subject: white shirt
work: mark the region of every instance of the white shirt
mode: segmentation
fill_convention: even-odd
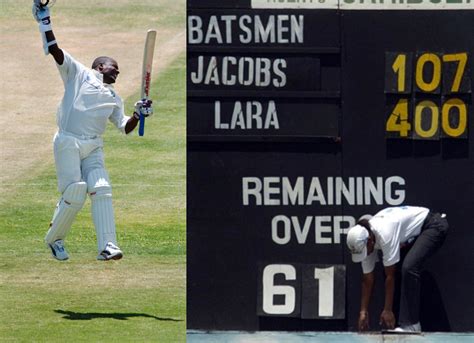
[[[372,230],[375,236],[375,240],[374,251],[362,261],[362,268],[364,273],[369,273],[374,270],[375,264],[378,260],[377,251],[381,249],[383,257],[383,266],[390,266],[399,262],[400,258],[400,245],[419,235],[425,219],[429,212],[429,209],[423,207],[405,206],[400,207],[393,207],[387,208],[375,214],[373,218],[369,220]]]
[[[120,131],[125,132],[125,126],[129,118],[124,115],[123,102],[122,98],[115,93],[113,86],[103,83],[103,75],[97,71],[87,68],[72,57],[64,49],[64,60],[62,65],[57,64],[57,66],[65,86],[65,92],[62,100],[57,112],[57,123],[59,130],[76,135],[89,137],[100,136],[104,133],[107,125],[107,120],[110,120]]]

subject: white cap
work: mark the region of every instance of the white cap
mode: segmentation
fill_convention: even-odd
[[[350,228],[347,234],[347,245],[352,255],[352,261],[357,263],[363,261],[367,256],[367,246],[366,246],[369,236],[368,230],[364,227],[360,225],[357,225],[351,228]]]

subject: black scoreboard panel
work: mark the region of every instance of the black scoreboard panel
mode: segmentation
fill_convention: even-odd
[[[473,301],[469,291],[473,288],[472,220],[468,210],[474,208],[472,103],[474,10],[419,10],[251,9],[251,1],[203,1],[188,1],[187,204],[187,323],[189,329],[216,330],[356,330],[360,299],[360,266],[352,263],[345,244],[345,232],[360,215],[403,204],[419,205],[447,213],[451,231],[441,251],[432,258],[422,276],[422,327],[428,331],[472,331]],[[377,329],[384,291],[380,288],[375,292],[371,306],[371,327]],[[383,275],[379,270],[376,287],[383,285]]]
[[[293,199],[282,189],[311,188],[311,184],[325,184],[329,178],[341,173],[339,144],[329,141],[322,141],[315,147],[306,143],[296,146],[288,147],[286,143],[238,143],[209,143],[189,146],[187,198],[194,200],[188,203],[188,222],[193,226],[188,232],[188,245],[187,249],[188,269],[187,273],[188,293],[187,303],[189,319],[194,323],[192,328],[263,329],[276,329],[286,314],[266,313],[258,305],[262,305],[263,298],[257,296],[258,285],[263,286],[264,267],[287,263],[296,269],[295,281],[285,280],[284,274],[276,274],[275,279],[266,292],[290,282],[295,288],[294,293],[296,310],[291,316],[297,321],[303,314],[299,305],[301,297],[307,290],[302,284],[304,276],[303,270],[312,264],[337,266],[344,265],[342,245],[334,249],[334,242],[341,242],[343,230],[352,223],[342,216],[341,209],[336,207],[296,205],[309,199]],[[277,294],[269,302],[283,305],[291,300]],[[301,328],[301,323],[290,322],[285,324],[287,329]],[[294,165],[307,165],[306,170],[295,170]],[[343,311],[344,307],[336,301],[336,311]],[[192,165],[199,165],[199,170],[191,170]],[[342,282],[340,277],[332,284]],[[280,146],[275,152],[275,144]],[[256,315],[259,310],[263,316]],[[335,276],[341,276],[340,270]],[[318,179],[311,180],[317,175]]]
[[[471,35],[465,34],[474,30],[474,11],[377,11],[376,15],[368,11],[345,11],[343,19],[345,37],[343,52],[346,58],[343,64],[343,131],[342,135],[343,175],[398,175],[404,179],[406,196],[405,203],[423,206],[447,213],[451,229],[448,239],[438,254],[431,260],[422,280],[422,328],[434,331],[471,331],[473,323],[468,317],[472,317],[473,300],[468,294],[473,285],[473,279],[465,276],[464,268],[472,274],[474,265],[469,262],[462,268],[453,265],[452,261],[473,261],[473,250],[462,248],[474,239],[468,228],[474,224],[473,219],[466,215],[466,208],[474,208],[473,121],[471,88],[474,77],[471,65],[474,54],[474,42]],[[450,137],[442,130],[450,125],[443,124],[442,109],[451,99],[460,99],[454,102],[466,107],[464,126],[458,130],[460,135]],[[388,118],[401,99],[405,99],[408,110],[407,121],[398,120],[397,125],[412,124],[406,137],[400,137],[400,131],[387,132]],[[398,92],[393,77],[400,77],[394,71],[394,62],[402,54],[406,55],[406,79],[404,92]],[[348,302],[348,321],[350,329],[356,330],[359,300],[355,295],[356,302]],[[357,294],[360,285],[348,282],[347,294]],[[450,115],[457,123],[452,123],[455,128],[459,127],[460,110],[453,110]],[[425,70],[418,70],[423,62],[419,62],[422,56],[427,57],[435,63],[426,63]],[[381,308],[384,299],[379,298],[373,309]],[[377,327],[378,314],[374,313],[372,327]],[[456,91],[451,91],[454,78],[458,79]],[[419,104],[428,104],[423,111],[416,111]],[[446,55],[450,59],[458,58],[458,62],[447,63]],[[466,59],[465,68],[461,62],[464,55]],[[379,275],[378,285],[383,283],[383,278]],[[360,212],[357,206],[349,211]],[[421,84],[425,89],[421,90],[417,83]],[[430,88],[425,86],[429,83],[434,83]],[[362,88],[359,81],[364,79]],[[421,130],[422,138],[416,130]],[[376,26],[377,34],[372,33]]]

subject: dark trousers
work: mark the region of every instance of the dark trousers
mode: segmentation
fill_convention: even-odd
[[[402,326],[419,323],[420,314],[420,286],[421,272],[425,261],[442,246],[447,234],[448,224],[446,218],[442,218],[440,214],[429,212],[423,224],[421,232],[409,250],[402,264],[401,275],[401,284],[400,305],[399,324]]]

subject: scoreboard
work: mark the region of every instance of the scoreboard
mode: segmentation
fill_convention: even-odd
[[[187,0],[187,329],[208,330],[356,330],[360,301],[361,267],[352,262],[345,243],[347,231],[361,215],[376,212],[387,206],[416,205],[447,213],[451,229],[444,247],[429,261],[422,276],[421,325],[427,331],[472,331],[474,310],[472,296],[474,263],[472,227],[474,223],[469,213],[474,206],[473,114],[472,103],[474,43],[474,2],[469,0]],[[383,306],[383,270],[379,267],[371,311],[371,328],[378,329],[378,318]]]
[[[331,15],[315,12],[304,15],[300,12],[280,13],[276,11],[240,9],[236,10],[216,9],[209,11],[205,9],[190,11],[188,17],[188,140],[193,141],[275,141],[300,139],[305,140],[317,137],[337,137],[340,112],[340,38],[336,12]],[[319,33],[313,35],[308,32]]]

